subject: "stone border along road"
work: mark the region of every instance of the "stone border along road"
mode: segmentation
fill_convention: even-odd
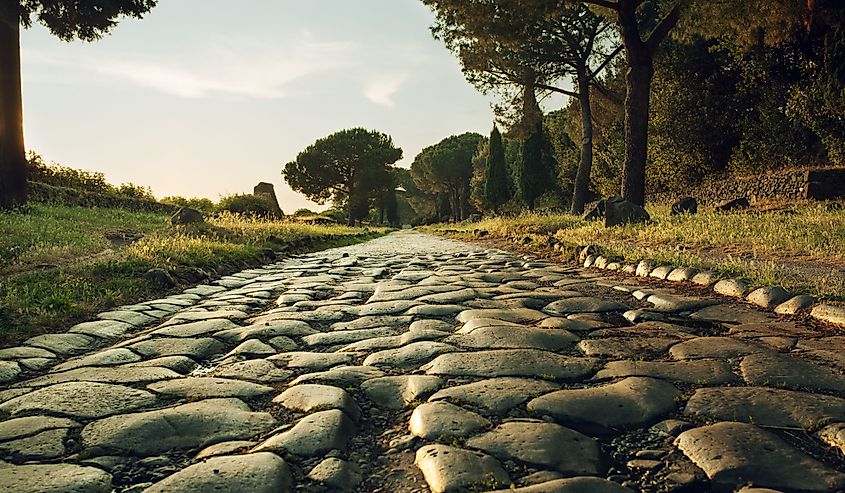
[[[772,315],[722,298],[701,298],[643,284],[643,278],[572,267],[403,230],[362,244],[305,255],[230,276],[181,294],[101,314],[100,320],[76,325],[67,332],[33,337],[22,346],[0,350],[0,492],[310,492],[339,490],[395,492],[508,490],[531,492],[721,491],[836,491],[845,489],[845,336],[830,326],[809,327],[798,317]]]

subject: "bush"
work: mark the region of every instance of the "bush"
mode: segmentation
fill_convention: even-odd
[[[189,207],[198,210],[208,212],[212,212],[215,210],[215,206],[213,202],[206,198],[187,198],[179,196],[169,196],[161,199],[160,202],[182,207]]]
[[[235,194],[222,197],[217,206],[218,211],[226,211],[234,213],[266,217],[275,217],[275,213],[269,199],[265,196],[249,194]]]

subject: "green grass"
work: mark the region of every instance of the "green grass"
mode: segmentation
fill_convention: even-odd
[[[198,274],[221,275],[268,262],[268,250],[298,252],[352,243],[387,232],[387,228],[357,228],[329,225],[309,225],[295,222],[259,220],[228,214],[209,219],[208,223],[200,226],[174,227],[168,225],[168,216],[111,209],[79,208],[34,204],[27,213],[0,213],[0,244],[3,254],[0,264],[0,341],[23,338],[42,332],[63,329],[78,321],[115,306],[167,295],[166,290],[149,283],[143,276],[150,268],[164,268],[172,274],[182,288],[196,282]],[[119,230],[131,230],[144,236],[129,245],[116,245],[105,236]]]
[[[599,246],[604,256],[632,263],[644,258],[654,259],[660,263],[716,270],[727,275],[744,277],[756,285],[777,285],[827,298],[845,298],[845,283],[840,276],[812,275],[800,275],[782,267],[787,263],[820,261],[837,266],[845,266],[845,211],[833,210],[819,204],[795,204],[787,210],[722,214],[707,210],[695,215],[671,216],[666,206],[649,206],[652,222],[605,229],[602,222],[588,222],[567,214],[525,214],[520,216],[490,218],[474,223],[444,224],[428,227],[429,231],[472,238],[474,230],[486,230],[492,238],[522,241],[525,237],[532,238],[527,244],[535,248],[545,248],[560,242],[566,255],[574,254],[576,247],[591,244]]]

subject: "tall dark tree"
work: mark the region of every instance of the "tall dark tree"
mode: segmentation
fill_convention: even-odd
[[[75,39],[90,41],[99,39],[117,24],[117,19],[123,16],[140,18],[156,5],[157,0],[113,0],[105,1],[55,0],[0,0],[0,209],[8,209],[25,203],[27,199],[26,172],[26,163],[23,128],[23,117],[20,66],[20,26],[29,27],[34,17],[55,35],[66,42]]]
[[[466,219],[470,212],[469,208],[470,182],[472,175],[472,162],[480,143],[485,139],[481,135],[473,133],[465,133],[460,135],[448,137],[435,145],[427,147],[416,156],[411,168],[411,174],[416,184],[421,190],[434,195],[443,195],[447,198],[452,220],[459,221]],[[445,209],[438,204],[439,213]]]
[[[330,199],[337,205],[345,204],[348,212],[348,222],[351,226],[357,220],[366,216],[369,200],[382,185],[389,174],[388,167],[402,158],[402,150],[394,146],[391,137],[385,134],[360,128],[354,128],[337,132],[319,140],[298,154],[296,160],[286,164],[282,173],[284,178],[293,190],[300,192],[318,203],[324,203]]]
[[[484,194],[486,201],[493,208],[494,212],[498,214],[500,207],[510,199],[511,193],[509,179],[509,173],[507,167],[502,139],[498,127],[494,126],[490,136],[489,145],[489,150],[487,155],[485,171]]]

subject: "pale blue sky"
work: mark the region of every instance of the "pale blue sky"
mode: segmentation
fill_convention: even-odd
[[[279,173],[284,164],[317,139],[344,128],[361,126],[387,132],[404,151],[403,165],[408,167],[419,150],[445,137],[466,131],[489,132],[493,117],[488,100],[465,82],[455,58],[428,32],[434,16],[417,0],[163,0],[142,20],[123,20],[110,35],[96,43],[62,43],[38,25],[22,33],[24,115],[26,147],[64,165],[103,172],[110,181],[150,185],[157,196],[174,195],[207,197],[216,200],[221,194],[248,193],[258,181],[273,181],[284,211],[315,206],[285,185]]]

